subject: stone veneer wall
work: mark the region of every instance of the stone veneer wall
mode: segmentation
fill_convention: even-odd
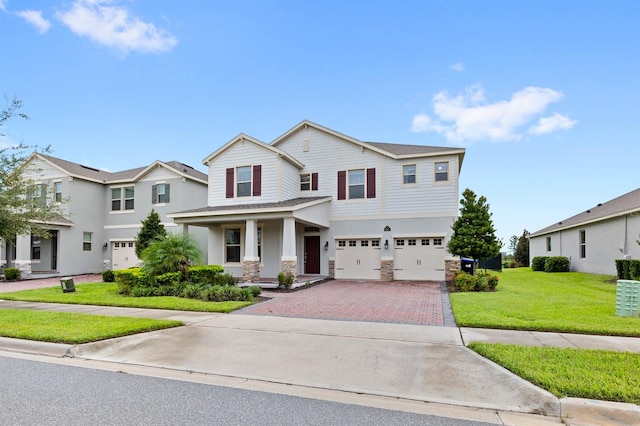
[[[14,265],[20,272],[20,278],[23,279],[28,279],[32,278],[32,272],[31,261],[22,261],[16,260],[15,262],[14,260]]]
[[[445,261],[445,280],[447,284],[452,283],[457,272],[461,270],[461,262],[460,258],[446,258]]]
[[[243,281],[251,283],[257,281],[260,277],[260,261],[243,261]]]
[[[327,276],[331,279],[334,279],[335,277],[335,260],[331,259],[329,261],[329,276]]]
[[[281,261],[280,266],[281,272],[288,273],[292,274],[294,278],[294,282],[296,282],[297,278],[297,262],[295,261],[290,260],[286,261]]]
[[[386,281],[393,281],[394,279],[394,260],[392,259],[382,259],[381,262],[381,280]]]

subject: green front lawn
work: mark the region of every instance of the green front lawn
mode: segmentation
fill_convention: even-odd
[[[184,325],[181,321],[158,320],[142,318],[120,317],[44,311],[5,309],[0,309],[0,336],[15,338],[58,343],[79,344],[168,328]]]
[[[145,308],[176,310],[210,312],[227,313],[250,305],[254,302],[209,302],[198,300],[168,296],[148,297],[129,297],[118,294],[117,284],[113,283],[88,283],[75,285],[76,293],[63,293],[60,286],[7,293],[0,293],[0,299],[39,302],[110,306]]]
[[[640,354],[634,353],[597,350],[583,350],[563,348],[537,347],[480,343],[471,343],[469,347],[484,356],[501,365],[521,377],[559,397],[573,397],[631,403],[640,404]]]
[[[484,292],[450,293],[450,300],[458,326],[471,327],[525,330],[548,331],[587,334],[627,336],[640,337],[640,318],[620,317],[615,316],[616,296],[616,284],[605,282],[613,277],[573,272],[567,273],[556,273],[534,272],[529,268],[504,269],[500,275],[500,282],[495,292]]]

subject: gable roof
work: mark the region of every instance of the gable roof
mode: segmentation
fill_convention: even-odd
[[[444,155],[457,155],[460,159],[460,167],[465,154],[465,148],[442,147],[388,143],[374,142],[365,142],[317,124],[308,120],[304,120],[271,142],[271,146],[276,146],[298,131],[311,127],[367,149],[374,151],[391,158],[398,159],[435,156]]]
[[[599,204],[583,212],[537,231],[531,234],[530,237],[535,237],[562,230],[592,223],[636,212],[640,212],[640,187],[626,194],[622,195],[607,202]]]
[[[206,174],[196,170],[189,166],[177,161],[164,162],[156,161],[149,166],[136,168],[117,172],[110,172],[72,162],[40,153],[34,153],[27,159],[27,163],[34,158],[38,158],[72,177],[104,184],[137,181],[156,167],[164,167],[179,175],[202,183],[207,184],[208,178]]]
[[[204,159],[203,160],[203,164],[207,165],[215,158],[237,143],[250,142],[263,149],[273,152],[300,169],[304,168],[304,165],[287,153],[273,146],[243,133],[242,133],[237,136],[215,151]]]

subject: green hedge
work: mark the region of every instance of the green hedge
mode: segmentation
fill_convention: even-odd
[[[634,280],[640,280],[640,260],[622,259],[615,260],[617,274],[619,279]]]
[[[6,281],[13,281],[18,280],[21,278],[21,274],[19,269],[14,267],[8,267],[4,269],[4,276]]]
[[[126,295],[131,295],[134,288],[139,287],[153,287],[153,279],[146,274],[139,268],[132,268],[128,269],[114,271],[115,281],[118,287],[119,294]]]
[[[457,291],[464,292],[474,291],[478,292],[483,291],[493,291],[497,286],[499,281],[499,277],[484,271],[479,271],[475,277],[463,271],[459,271],[455,277],[455,288]]]
[[[545,264],[548,257],[546,256],[537,256],[532,259],[531,265],[532,271],[544,271],[545,269]]]
[[[544,272],[570,272],[570,259],[564,256],[551,256],[546,259],[544,266]]]
[[[210,284],[214,283],[217,275],[224,273],[224,268],[219,265],[200,265],[198,266],[193,266],[188,269],[189,277],[189,281],[196,283],[206,283]]]

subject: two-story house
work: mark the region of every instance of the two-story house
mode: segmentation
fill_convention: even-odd
[[[203,160],[208,169],[208,206],[168,215],[186,228],[203,227],[208,231],[208,264],[222,264],[227,271],[249,282],[275,276],[282,271],[300,275],[321,275],[343,279],[422,280],[445,280],[446,245],[451,233],[451,226],[458,215],[458,177],[466,150],[455,148],[364,142],[308,121],[303,121],[269,144],[241,133]]]
[[[50,232],[47,239],[29,235],[18,235],[15,241],[4,242],[0,254],[0,266],[14,266],[20,269],[24,278],[36,273],[42,275],[71,275],[87,273],[99,273],[105,269],[124,269],[138,264],[139,260],[135,253],[135,238],[141,227],[141,221],[146,218],[153,208],[159,215],[167,231],[178,231],[178,226],[166,217],[168,212],[196,207],[207,195],[207,175],[177,161],[164,162],[156,161],[148,166],[117,172],[100,170],[35,152],[27,159],[24,169],[36,184],[36,197],[47,203],[60,202],[64,214],[58,220],[42,225]],[[194,235],[206,254],[206,232],[195,230]]]

